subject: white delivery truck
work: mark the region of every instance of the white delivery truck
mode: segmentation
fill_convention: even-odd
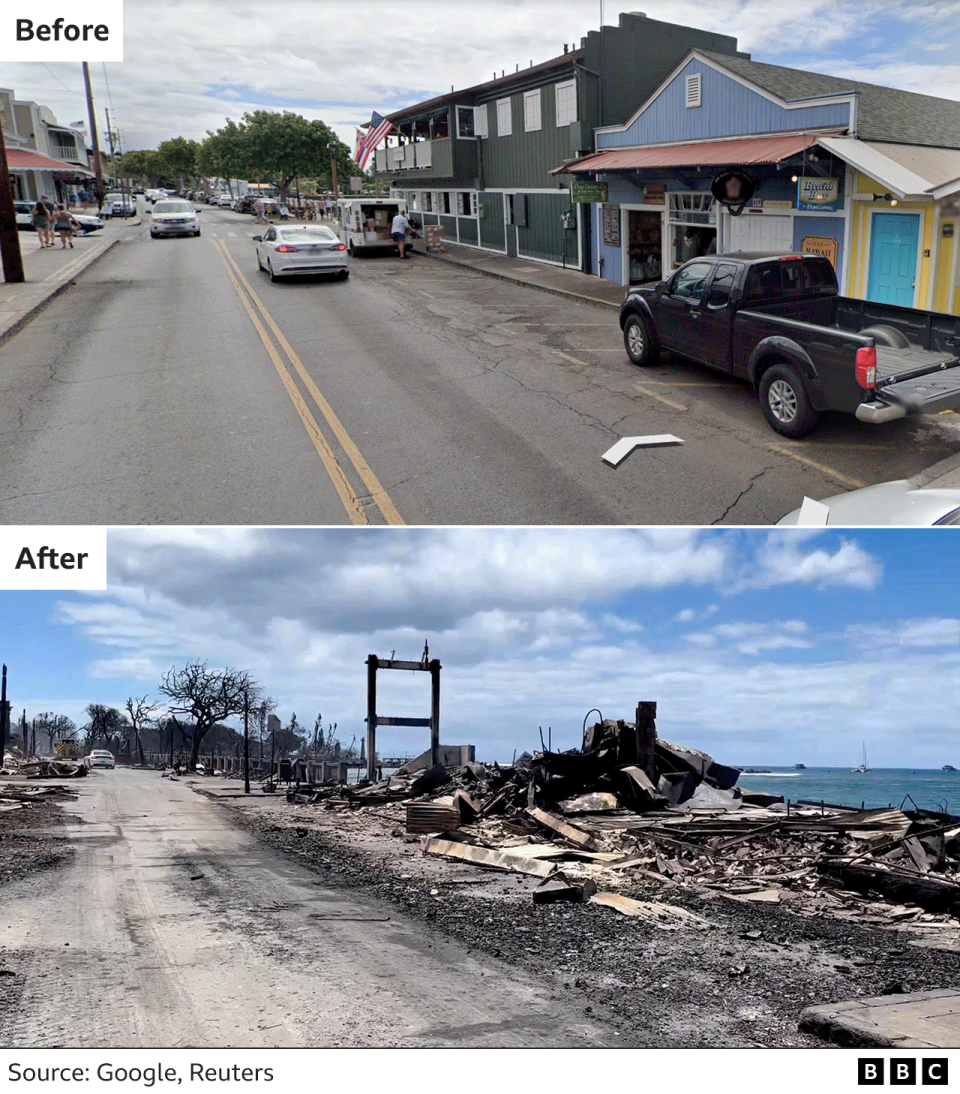
[[[398,213],[407,213],[406,201],[388,197],[355,197],[340,199],[337,206],[340,239],[346,244],[350,255],[363,250],[397,250],[397,244],[392,238],[391,230],[393,219]]]

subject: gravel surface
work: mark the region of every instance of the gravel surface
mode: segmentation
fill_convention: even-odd
[[[528,967],[589,999],[595,1013],[627,1033],[631,1044],[678,1047],[823,1046],[822,1042],[797,1030],[800,1013],[806,1006],[887,993],[955,987],[960,977],[960,952],[912,942],[908,934],[830,918],[803,918],[780,907],[740,904],[646,881],[619,889],[628,896],[682,906],[710,921],[711,929],[667,931],[596,905],[533,905],[531,894],[538,880],[423,857],[418,838],[406,837],[395,821],[371,811],[344,816],[313,806],[295,806],[255,797],[222,801],[235,823],[319,873],[327,885],[376,894],[461,943],[469,951],[479,951],[518,967]]]

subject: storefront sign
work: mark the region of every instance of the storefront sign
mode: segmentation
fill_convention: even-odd
[[[792,200],[783,200],[778,199],[774,200],[763,200],[762,205],[764,209],[775,209],[780,210],[793,208],[793,204]]]
[[[615,247],[620,247],[620,207],[616,204],[602,204],[602,231],[604,244]]]
[[[666,184],[650,184],[642,186],[642,198],[643,204],[650,205],[665,205],[666,201]]]
[[[798,180],[798,198],[797,205],[798,209],[806,211],[814,210],[819,211],[837,211],[839,207],[839,178],[829,178],[803,177]]]
[[[604,182],[597,182],[592,180],[574,179],[572,185],[571,199],[575,203],[603,203],[608,201],[608,184]]]
[[[832,237],[816,236],[805,236],[801,242],[801,252],[816,254],[827,258],[836,270],[838,253],[838,241]]]
[[[353,193],[361,193],[362,191],[363,178],[360,176],[351,176],[349,180],[350,191]]]

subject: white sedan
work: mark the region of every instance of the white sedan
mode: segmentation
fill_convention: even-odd
[[[150,228],[151,238],[170,235],[190,235],[199,236],[201,232],[197,211],[191,202],[181,199],[166,199],[158,201],[153,207]]]
[[[252,237],[257,243],[257,259],[259,268],[268,272],[272,281],[282,277],[330,272],[343,281],[349,276],[347,247],[332,230],[324,226],[272,226],[262,235]]]

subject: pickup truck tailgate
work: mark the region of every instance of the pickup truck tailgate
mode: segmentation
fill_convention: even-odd
[[[960,369],[957,365],[885,385],[876,390],[876,396],[886,402],[902,406],[910,413],[934,413],[960,406]]]

